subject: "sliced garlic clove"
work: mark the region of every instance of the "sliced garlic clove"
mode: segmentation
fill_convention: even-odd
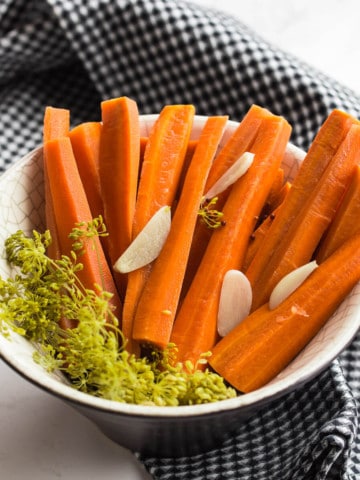
[[[220,178],[206,193],[204,197],[207,199],[210,199],[215,197],[224,191],[242,176],[245,174],[252,163],[254,158],[254,154],[249,152],[245,152],[229,168]]]
[[[166,240],[170,230],[171,224],[171,208],[168,206],[164,206],[159,209],[151,218],[146,225],[114,264],[114,270],[115,270],[121,273],[127,273],[142,267],[150,263],[157,258]]]
[[[303,283],[308,276],[319,266],[315,260],[295,269],[281,279],[278,283],[274,288],[270,296],[269,301],[269,307],[271,310],[275,308]]]
[[[249,314],[252,302],[252,289],[248,279],[240,270],[230,270],[225,273],[221,289],[217,323],[217,328],[219,335],[223,337],[228,333],[244,319]]]

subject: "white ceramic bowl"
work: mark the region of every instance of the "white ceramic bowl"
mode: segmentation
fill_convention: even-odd
[[[253,415],[273,400],[299,387],[320,373],[352,340],[360,325],[360,286],[356,287],[314,339],[282,373],[270,383],[254,392],[219,402],[195,406],[165,407],[130,405],[98,398],[79,392],[70,386],[61,374],[49,374],[32,360],[34,347],[20,336],[12,333],[10,341],[0,336],[0,355],[7,364],[32,383],[70,404],[96,423],[105,435],[127,448],[150,455],[181,456],[208,450],[222,443],[242,421]],[[0,177],[0,248],[2,252],[5,238],[20,228],[28,233],[34,228],[40,230],[44,229],[44,203],[42,149],[38,148],[24,157]],[[303,157],[303,152],[290,144],[283,162],[286,174],[291,180],[298,167],[298,163]],[[148,115],[141,118],[143,136],[147,134],[156,116]],[[197,138],[205,117],[196,117],[192,137]],[[0,261],[0,275],[6,278],[10,272],[2,254]],[[223,141],[227,139],[238,125],[229,121]]]

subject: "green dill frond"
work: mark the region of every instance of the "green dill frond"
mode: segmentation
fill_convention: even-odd
[[[202,219],[201,220],[208,228],[215,229],[225,225],[223,218],[223,212],[217,211],[214,207],[218,199],[219,198],[215,197],[209,200],[207,199],[203,199],[198,212],[198,216]]]
[[[176,346],[171,344],[162,352],[153,351],[149,357],[139,358],[127,352],[124,347],[126,343],[110,302],[111,295],[98,287],[94,290],[85,289],[76,274],[82,267],[75,252],[54,261],[46,255],[46,250],[51,241],[49,231],[42,234],[35,232],[29,237],[19,230],[5,241],[5,248],[8,260],[16,272],[14,278],[0,279],[0,333],[6,336],[11,329],[24,336],[36,345],[34,360],[50,372],[61,370],[75,388],[89,394],[115,401],[146,405],[169,406],[196,404],[216,401],[235,396],[235,390],[226,386],[222,378],[215,373],[199,370],[198,366],[206,361],[208,354],[204,354],[195,366],[187,362],[183,365],[176,362]],[[75,241],[84,237],[92,238],[94,234],[106,233],[101,219],[91,224],[82,224],[71,232]],[[61,319],[74,320],[73,328],[61,329]]]
[[[108,233],[105,224],[101,215],[95,218],[88,222],[81,222],[77,223],[70,233],[69,237],[73,242],[72,246],[74,251],[82,253],[84,249],[84,242],[88,241],[96,237],[103,237],[108,235]]]
[[[215,402],[235,397],[237,392],[232,388],[226,386],[223,379],[219,375],[208,370],[203,371],[201,370],[195,370],[193,373],[188,375],[187,380],[187,386],[185,394],[180,400],[181,404],[186,405],[192,405]]]
[[[19,268],[24,275],[28,275],[35,280],[43,275],[43,273],[47,271],[49,260],[45,253],[51,241],[50,233],[47,231],[42,234],[36,231],[33,231],[32,237],[26,237],[21,230],[8,237],[5,242],[5,251],[8,261],[14,266]]]

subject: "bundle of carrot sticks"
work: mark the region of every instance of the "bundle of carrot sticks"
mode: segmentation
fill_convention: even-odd
[[[334,110],[321,126],[292,182],[285,178],[282,163],[291,133],[291,127],[286,120],[257,105],[251,106],[235,130],[224,140],[228,116],[209,116],[197,139],[191,137],[196,109],[191,105],[168,105],[163,108],[146,138],[141,136],[139,111],[135,101],[126,96],[102,101],[101,120],[70,127],[70,111],[50,106],[45,109],[43,139],[46,222],[53,239],[48,254],[53,257],[68,254],[72,247],[68,234],[75,225],[102,215],[109,235],[97,241],[96,249],[88,247],[81,258],[84,268],[78,273],[87,289],[99,285],[110,293],[126,342],[125,348],[137,356],[150,348],[162,351],[171,342],[177,346],[177,361],[196,364],[203,353],[212,352],[207,363],[240,392],[246,393],[261,387],[277,375],[317,333],[360,279],[360,224],[357,220],[360,210],[360,122],[345,112]],[[155,259],[124,273],[113,266],[141,234],[157,212],[166,205],[171,211],[170,229]],[[219,305],[225,274],[233,270],[242,272],[251,285],[252,299],[249,314],[221,338],[218,331]],[[275,307],[268,302],[278,282],[314,259],[318,266]],[[252,162],[244,173],[217,193],[215,202],[207,196],[246,151],[253,155]],[[213,224],[205,219],[211,219],[218,213],[221,219]]]

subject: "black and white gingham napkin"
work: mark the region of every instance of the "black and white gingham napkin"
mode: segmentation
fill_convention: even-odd
[[[198,114],[228,114],[234,120],[240,120],[253,102],[287,118],[293,127],[293,143],[306,149],[323,121],[333,108],[340,108],[360,118],[360,97],[329,78],[269,44],[242,23],[220,12],[210,11],[184,1],[162,0],[0,0],[0,172],[41,142],[41,129],[44,107],[52,105],[71,109],[73,124],[100,118],[99,105],[102,99],[125,95],[137,100],[141,113],[157,113],[166,103],[193,103]],[[168,459],[139,457],[156,480],[196,480],[215,479],[268,480],[354,480],[360,477],[360,436],[357,432],[357,411],[359,398],[360,342],[359,337],[325,372],[302,388],[275,402],[244,424],[239,425],[236,434],[219,449],[190,458]]]

